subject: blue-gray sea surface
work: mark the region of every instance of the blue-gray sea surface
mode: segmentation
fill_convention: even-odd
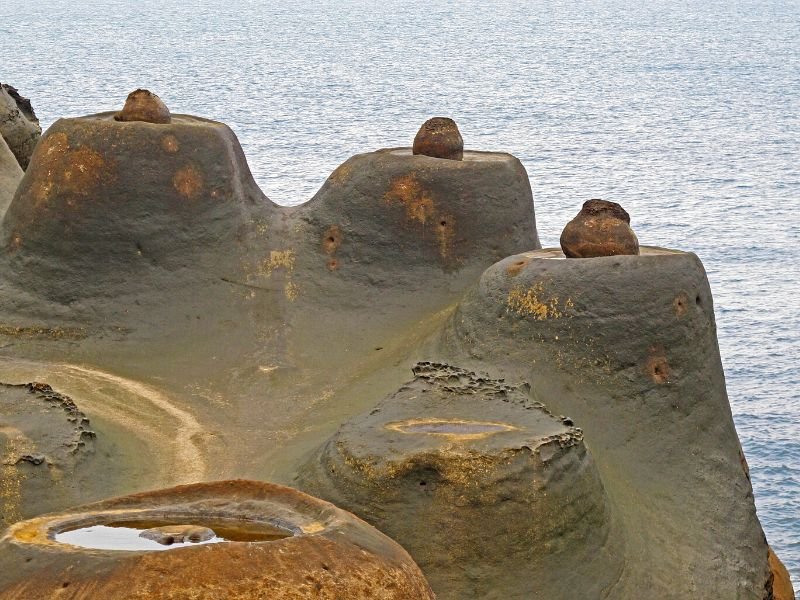
[[[276,3],[259,0],[194,1],[158,0],[38,0],[26,3],[5,0],[0,3],[0,78],[30,96],[45,127],[57,118],[120,108],[128,91],[144,86],[158,93],[171,109],[224,121],[238,134],[257,180],[275,202],[292,205],[309,199],[336,166],[353,154],[393,145],[409,145],[419,125],[429,116],[446,115],[456,118],[468,148],[510,151],[522,160],[532,180],[542,243],[556,246],[562,227],[589,197],[619,201],[630,213],[641,243],[695,251],[704,261],[714,292],[719,336],[734,416],[750,465],[760,518],[771,543],[800,584],[800,262],[797,255],[800,233],[800,0],[509,1],[447,0],[302,0]]]

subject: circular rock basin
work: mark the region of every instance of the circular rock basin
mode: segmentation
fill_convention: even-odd
[[[218,600],[237,598],[268,598],[276,600],[306,598],[344,598],[359,600],[368,598],[432,600],[433,594],[416,564],[399,545],[369,525],[333,505],[290,488],[262,482],[236,480],[189,485],[117,498],[13,524],[0,538],[0,598],[84,598],[161,600],[183,598]]]
[[[224,519],[207,519],[200,521],[190,518],[183,520],[172,519],[132,520],[98,523],[55,533],[54,540],[59,543],[85,548],[105,550],[138,551],[161,551],[197,545],[230,542],[267,542],[279,540],[294,535],[290,531],[264,523],[240,521]]]
[[[442,419],[418,419],[386,424],[388,429],[410,434],[426,434],[467,437],[491,435],[497,433],[518,430],[514,426],[504,423],[466,420]]]

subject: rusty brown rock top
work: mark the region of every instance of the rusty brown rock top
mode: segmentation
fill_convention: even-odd
[[[618,203],[597,199],[593,199],[584,203],[582,209],[575,218],[568,223],[561,235],[560,242],[564,254],[569,258],[588,258],[619,255],[639,255],[638,239],[630,226],[630,216]]]
[[[137,89],[129,94],[122,110],[115,118],[119,121],[140,121],[158,124],[167,124],[171,122],[171,115],[168,108],[158,95],[144,89]]]
[[[463,157],[463,150],[464,146],[463,139],[456,124],[452,119],[444,117],[434,117],[425,122],[421,127],[416,135],[413,145],[413,154],[460,161]]]

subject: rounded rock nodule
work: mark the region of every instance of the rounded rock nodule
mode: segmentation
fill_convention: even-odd
[[[144,89],[137,89],[129,94],[121,112],[116,115],[116,120],[125,122],[136,121],[158,124],[167,124],[171,122],[171,115],[168,108],[158,95]]]
[[[619,255],[639,255],[638,239],[630,226],[630,216],[618,203],[597,199],[586,201],[577,216],[568,223],[561,234],[560,244],[566,258],[589,258]]]
[[[412,150],[412,154],[459,161],[463,160],[463,152],[464,146],[463,139],[454,120],[444,117],[434,117],[425,122],[421,127],[415,137]]]

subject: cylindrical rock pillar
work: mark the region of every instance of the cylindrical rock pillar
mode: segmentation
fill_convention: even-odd
[[[441,351],[450,360],[490,365],[492,370],[527,379],[552,410],[572,416],[582,426],[615,512],[622,522],[627,552],[626,569],[615,587],[615,597],[670,597],[763,599],[769,573],[766,542],[755,511],[750,482],[743,469],[743,455],[731,415],[717,342],[711,293],[702,264],[694,254],[642,246],[641,254],[567,259],[560,250],[548,249],[511,256],[490,267],[461,303],[443,332]]]
[[[603,487],[580,430],[568,419],[554,417],[539,403],[530,401],[525,390],[443,364],[421,363],[415,368],[416,378],[367,413],[345,424],[300,471],[299,486],[357,514],[402,544],[420,565],[440,600],[473,598],[496,599],[552,598],[551,591],[581,580],[581,597],[596,597],[620,575],[622,551],[614,535]]]

